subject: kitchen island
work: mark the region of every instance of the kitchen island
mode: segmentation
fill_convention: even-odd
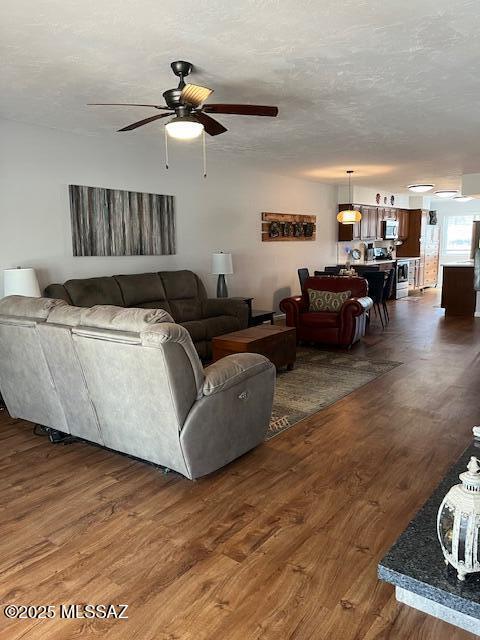
[[[465,261],[467,262],[447,264],[443,265],[443,276],[441,306],[445,311],[445,316],[474,316],[476,307],[476,292],[474,288],[474,265],[473,261]]]

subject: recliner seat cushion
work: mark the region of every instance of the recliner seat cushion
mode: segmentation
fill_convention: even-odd
[[[68,280],[64,285],[74,305],[80,307],[91,307],[97,305],[106,305],[125,306],[122,294],[119,285],[114,277],[98,277],[94,278]]]
[[[206,324],[204,320],[194,320],[192,321],[183,322],[179,323],[188,331],[191,337],[194,342],[198,342],[203,341],[207,339],[207,329]]]
[[[327,312],[309,312],[301,314],[301,324],[307,327],[330,328],[334,328],[339,327],[340,323],[340,317],[338,313]]]
[[[226,333],[232,332],[240,329],[238,318],[231,316],[223,315],[214,317],[207,318],[202,321],[205,325],[207,338],[210,340],[214,337],[222,335]]]

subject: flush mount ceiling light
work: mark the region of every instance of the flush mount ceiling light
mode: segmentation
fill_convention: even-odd
[[[190,116],[179,116],[166,124],[165,127],[169,136],[176,139],[183,140],[191,140],[200,136],[204,130],[204,125]]]
[[[454,196],[452,199],[458,202],[467,202],[473,200],[473,197],[471,196],[456,195],[458,196]]]
[[[360,221],[362,217],[360,212],[356,210],[350,209],[346,209],[341,211],[337,215],[337,219],[339,223],[346,225],[352,225]],[[352,205],[351,180],[351,175],[353,174],[353,170],[347,170],[346,172],[348,176],[349,190],[349,204]]]
[[[408,189],[413,192],[420,193],[422,193],[427,192],[434,188],[435,184],[410,184],[412,185],[408,185]]]
[[[439,190],[434,192],[434,196],[439,198],[448,199],[458,195],[458,190]]]

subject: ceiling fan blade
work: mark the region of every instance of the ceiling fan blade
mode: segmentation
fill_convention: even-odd
[[[162,118],[168,117],[173,115],[173,111],[172,113],[162,114],[155,115],[129,125],[118,130],[119,132],[128,131],[132,130]]]
[[[182,91],[180,98],[183,103],[186,103],[192,106],[197,107],[204,103],[207,99],[213,92],[213,90],[202,86],[191,84],[186,84]]]
[[[204,107],[204,112],[223,114],[230,114],[254,116],[261,116],[276,117],[278,114],[278,108],[274,106],[256,105],[228,104],[209,104]]]
[[[205,130],[209,135],[214,136],[221,134],[228,130],[220,123],[214,119],[202,112],[192,114],[193,119],[194,118],[203,125]]]
[[[166,110],[170,110],[169,107],[158,105],[147,104],[127,103],[87,103],[87,106],[131,106],[150,107],[158,109]]]

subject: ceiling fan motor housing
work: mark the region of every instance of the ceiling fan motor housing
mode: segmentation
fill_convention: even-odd
[[[164,92],[163,96],[168,107],[174,110],[183,104],[181,98],[182,89],[178,88],[173,88],[175,89],[170,89]]]
[[[188,75],[192,72],[193,67],[192,63],[184,61],[175,61],[171,63],[171,67],[174,74],[180,77],[184,77]]]

